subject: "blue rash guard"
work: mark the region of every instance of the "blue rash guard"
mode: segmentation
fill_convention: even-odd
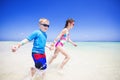
[[[32,34],[27,37],[28,40],[30,41],[34,40],[33,44],[32,53],[37,53],[44,54],[45,52],[46,41],[47,37],[46,32],[44,32],[40,30],[35,30]]]

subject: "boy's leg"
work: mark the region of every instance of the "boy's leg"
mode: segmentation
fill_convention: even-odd
[[[36,72],[36,68],[32,67],[31,68],[31,76],[33,77]]]
[[[42,75],[41,73],[42,79],[43,80],[45,78],[46,74],[46,70],[42,70]]]
[[[40,75],[43,76],[41,74],[43,73],[40,71],[44,71],[47,67],[46,60],[46,55],[44,54],[32,54],[33,59],[35,64],[35,68],[31,68],[31,73],[33,78],[35,74],[35,77],[37,73],[38,75],[38,72],[40,77]]]
[[[45,70],[36,69],[36,71],[33,77],[32,76],[32,80],[44,80],[45,76]]]
[[[46,69],[40,70],[42,69],[33,68],[32,66],[31,71],[31,79],[34,80],[44,80],[46,72]]]

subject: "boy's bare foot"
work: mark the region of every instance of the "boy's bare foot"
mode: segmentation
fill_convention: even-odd
[[[36,72],[36,69],[33,67],[31,67],[31,76],[33,77]]]

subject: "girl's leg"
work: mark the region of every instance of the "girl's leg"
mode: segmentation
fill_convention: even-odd
[[[60,51],[56,48],[54,52],[54,54],[48,63],[49,64],[53,63],[52,62],[57,56],[59,52]]]
[[[60,64],[60,69],[63,69],[64,65],[69,61],[70,57],[67,53],[63,48],[64,47],[59,46],[58,48],[59,50],[65,57],[61,65]]]

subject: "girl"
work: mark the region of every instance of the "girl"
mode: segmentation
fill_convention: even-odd
[[[54,45],[56,49],[55,48],[54,54],[51,59],[50,58],[49,64],[51,64],[53,60],[57,57],[58,53],[61,52],[65,57],[61,65],[60,64],[60,69],[63,69],[63,66],[69,61],[70,57],[66,51],[66,49],[65,51],[63,47],[64,45],[67,41],[71,43],[72,45],[77,46],[74,42],[73,43],[69,36],[69,32],[71,28],[72,29],[74,25],[74,20],[72,19],[67,19],[66,22],[64,29],[61,31],[57,37],[57,39],[56,37],[54,41],[51,45],[51,49],[53,49]]]

